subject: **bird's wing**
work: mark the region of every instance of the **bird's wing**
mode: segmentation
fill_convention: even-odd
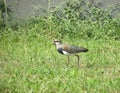
[[[83,52],[87,52],[89,50],[87,48],[75,46],[71,45],[73,46],[69,45],[62,45],[62,48],[63,50],[68,52],[69,53],[74,53]]]

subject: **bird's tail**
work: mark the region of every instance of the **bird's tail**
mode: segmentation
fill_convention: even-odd
[[[83,52],[87,52],[89,50],[87,48],[81,47],[80,46],[80,51]]]

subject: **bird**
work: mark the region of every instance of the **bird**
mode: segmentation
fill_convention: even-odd
[[[57,39],[56,40],[55,38],[54,43],[56,46],[56,48],[59,53],[63,55],[67,55],[68,59],[68,65],[70,63],[69,56],[70,55],[75,55],[77,57],[78,61],[78,68],[80,66],[79,61],[80,57],[79,57],[78,53],[83,52],[87,52],[88,50],[89,49],[79,46],[70,45],[66,44],[62,44],[62,41]]]

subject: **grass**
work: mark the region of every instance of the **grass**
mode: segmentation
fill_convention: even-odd
[[[110,18],[109,11],[108,12],[98,7],[87,4],[84,5],[81,0],[78,0],[74,2],[70,2],[66,3],[66,8],[62,9],[57,8],[52,11],[51,9],[48,9],[48,16],[44,17],[36,17],[30,20],[29,20],[28,24],[23,24],[21,28],[21,26],[13,26],[13,30],[9,27],[4,28],[0,28],[0,93],[63,93],[120,93],[120,33],[120,17]],[[67,67],[67,57],[62,55],[57,52],[53,43],[53,38],[57,38],[62,40],[64,44],[65,43],[81,46],[83,46],[89,49],[88,53],[83,53],[79,54],[81,59],[80,60],[82,67],[78,68],[77,63],[77,59],[74,55],[70,57],[70,63]],[[86,13],[86,9],[89,9],[88,13],[89,15],[87,17],[83,14]],[[58,14],[60,10],[60,15]]]
[[[120,91],[120,41],[110,40],[105,40],[101,39],[97,40],[89,39],[91,40],[71,39],[65,38],[64,37],[63,42],[86,47],[89,49],[89,53],[81,53],[81,64],[84,65],[80,68],[77,67],[77,60],[75,56],[71,56],[71,61],[69,66],[65,65],[67,64],[67,57],[59,54],[56,50],[52,40],[42,35],[35,32],[33,33],[29,31],[26,35],[26,33],[12,32],[7,33],[2,36],[0,42],[0,92],[3,93],[63,93],[61,92],[68,93],[119,93]]]

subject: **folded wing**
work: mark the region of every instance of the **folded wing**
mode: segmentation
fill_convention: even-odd
[[[63,45],[62,48],[63,50],[68,52],[69,53],[73,53],[86,52],[88,51],[88,49],[83,47],[73,46],[67,45]]]

